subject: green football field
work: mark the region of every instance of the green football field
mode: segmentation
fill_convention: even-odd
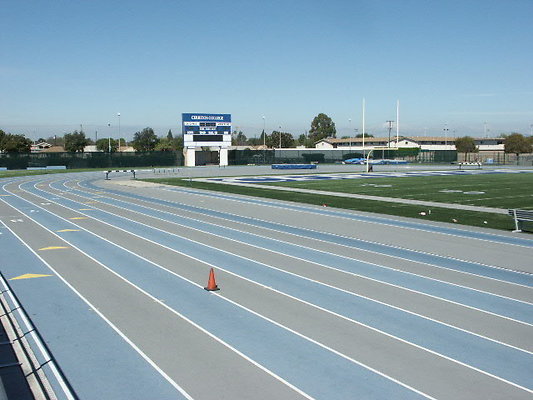
[[[406,177],[396,178],[379,178],[324,180],[297,182],[276,182],[271,185],[337,192],[400,198],[449,203],[455,203],[485,207],[533,209],[533,173],[507,173],[503,174],[492,174]]]

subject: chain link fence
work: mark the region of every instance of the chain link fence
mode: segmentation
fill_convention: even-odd
[[[68,169],[103,168],[151,167],[158,166],[172,166],[183,165],[183,154],[179,152],[164,151],[166,152],[126,153],[103,153],[99,152],[75,153],[62,152],[60,153],[6,153],[0,154],[0,167],[11,169],[42,168],[54,166],[64,166]]]
[[[0,168],[14,169],[41,168],[56,166],[63,166],[69,169],[100,168],[159,167],[175,167],[184,165],[184,157],[181,151],[166,151],[162,152],[126,153],[103,153],[99,152],[83,153],[0,153]],[[243,150],[228,150],[228,165],[265,165],[291,163],[339,163],[351,158],[360,158],[364,156],[362,152],[346,149],[279,149],[257,150],[247,149]],[[508,154],[501,152],[458,153],[452,150],[386,149],[376,149],[370,157],[377,159],[389,159],[404,160],[410,163],[439,163],[448,164],[454,162],[480,162],[484,164],[533,166],[533,154],[522,154],[518,157],[514,154]],[[204,164],[218,163],[218,157],[213,157],[213,151],[197,152],[196,158],[198,162],[204,160]]]

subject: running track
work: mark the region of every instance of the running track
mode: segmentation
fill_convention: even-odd
[[[1,270],[8,280],[29,273],[49,276],[9,281],[64,371],[79,399],[465,399],[485,398],[532,399],[533,390],[533,265],[533,241],[530,236],[440,224],[426,225],[406,219],[392,219],[359,213],[164,186],[132,187],[101,180],[101,173],[20,178],[2,181],[0,196],[0,228]],[[203,291],[211,267],[216,271],[219,292]],[[62,390],[61,379],[46,371],[59,399],[70,397]]]

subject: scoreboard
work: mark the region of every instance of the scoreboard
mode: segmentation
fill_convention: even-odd
[[[184,143],[184,147],[216,146],[221,147],[227,147],[231,146],[231,114],[187,113],[182,113],[182,130]]]

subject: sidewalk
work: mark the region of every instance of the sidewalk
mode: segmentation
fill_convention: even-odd
[[[315,194],[327,196],[332,196],[359,199],[379,201],[406,204],[417,205],[425,207],[434,207],[454,209],[500,214],[508,214],[508,209],[473,206],[458,204],[424,201],[409,199],[375,196],[358,194],[342,193],[317,190],[283,187],[277,186],[239,183],[221,182],[216,182],[222,184],[240,186],[255,188],[280,190],[292,192]],[[200,181],[203,179],[194,179]]]

